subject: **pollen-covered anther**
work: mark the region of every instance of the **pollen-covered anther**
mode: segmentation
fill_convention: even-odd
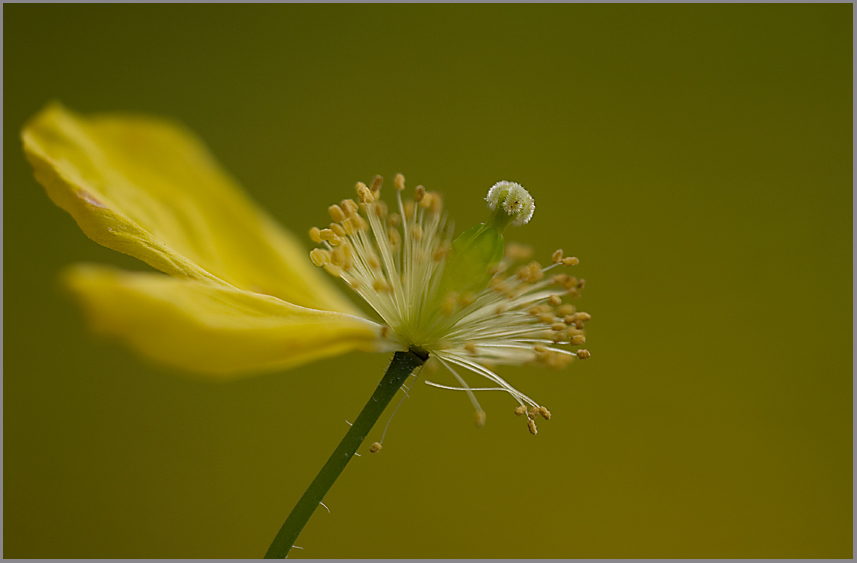
[[[415,190],[415,196],[414,198],[417,203],[421,202],[426,193],[426,192],[425,188],[421,185],[419,185]]]
[[[345,213],[339,205],[334,204],[329,207],[328,211],[332,219],[336,222],[340,222],[344,221],[346,217]]]
[[[533,283],[541,280],[544,275],[540,264],[536,261],[533,261],[528,264],[519,268],[516,272],[516,276],[522,281]]]
[[[563,265],[567,266],[571,266],[578,265],[580,260],[576,257],[566,257],[562,259],[562,261]]]
[[[547,312],[542,313],[538,313],[537,317],[541,323],[549,325],[553,325],[556,320],[554,314]],[[551,326],[552,331],[554,326]],[[563,329],[558,329],[561,330]]]
[[[483,427],[486,421],[486,413],[482,410],[475,412],[474,421],[477,427]]]
[[[336,234],[330,229],[320,229],[319,235],[322,241],[330,242],[338,238]]]
[[[338,266],[331,263],[323,264],[324,269],[331,275],[335,277],[342,277],[342,269]]]
[[[574,335],[570,335],[570,343],[573,345],[579,345],[584,344],[586,340],[584,335],[578,334]]]
[[[456,309],[459,303],[459,295],[455,292],[449,292],[445,297],[441,305],[441,310],[443,314],[447,316],[452,314]]]
[[[577,351],[577,357],[580,359],[588,359],[591,355],[589,351],[585,349],[581,349]]]
[[[374,204],[371,208],[372,212],[378,217],[383,219],[386,218],[388,212],[388,208],[386,203],[377,199]]]
[[[399,191],[401,191],[405,189],[405,177],[401,174],[400,173],[395,175],[394,182],[394,187]]]
[[[434,194],[431,192],[426,192],[422,198],[419,202],[420,207],[424,209],[428,209],[433,206]]]
[[[375,199],[370,189],[362,182],[358,182],[356,186],[356,190],[358,197],[358,201],[362,204],[366,204],[373,203]]]
[[[566,330],[569,327],[563,322],[556,322],[551,325],[551,330],[558,332]]]
[[[443,242],[436,248],[432,255],[433,261],[439,262],[443,260],[447,256],[450,251],[450,247],[448,243]]]
[[[527,260],[532,256],[533,252],[531,247],[516,243],[513,242],[507,245],[504,253],[506,257],[512,260],[518,260],[522,261]]]
[[[351,217],[358,214],[359,208],[356,202],[352,199],[346,199],[341,202],[340,206],[343,211],[347,216]]]
[[[538,407],[538,412],[545,420],[549,420],[551,418],[551,414],[549,410],[543,406]]]
[[[390,286],[385,279],[381,278],[376,278],[373,283],[373,289],[377,291],[390,291],[391,287]]]
[[[437,192],[432,192],[431,194],[432,196],[429,208],[430,212],[434,214],[438,214],[442,211],[443,207],[443,199],[441,195]]]
[[[315,266],[320,267],[330,262],[331,258],[331,253],[324,249],[319,248],[315,248],[310,251],[310,256],[311,260]]]
[[[401,245],[402,239],[401,235],[398,230],[392,229],[388,231],[388,240],[393,251],[397,250]]]
[[[369,448],[370,453],[377,453],[382,450],[382,445],[378,442],[374,442]]]
[[[560,305],[562,301],[560,296],[556,294],[552,294],[549,298],[548,300],[550,304],[556,306]]]
[[[515,415],[520,416],[524,415],[525,414],[527,410],[526,406],[522,405],[519,405],[514,411]]]
[[[563,250],[561,249],[557,249],[552,255],[552,262],[553,264],[557,264],[563,261]]]
[[[346,271],[350,269],[352,265],[350,246],[346,243],[333,249],[331,256],[330,262],[335,265],[340,267]]]
[[[377,174],[373,179],[370,188],[376,200],[378,199],[381,188],[383,183],[383,177]]]
[[[562,316],[569,315],[574,313],[576,309],[574,305],[567,303],[565,303],[556,308],[556,312],[558,316]]]
[[[533,435],[537,435],[537,428],[535,423],[533,419],[527,419],[527,424],[529,432]]]

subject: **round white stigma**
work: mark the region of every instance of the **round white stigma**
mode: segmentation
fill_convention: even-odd
[[[530,221],[534,211],[534,200],[530,194],[520,184],[506,181],[500,181],[491,187],[486,197],[489,207],[492,211],[496,211],[500,206],[512,219],[510,224],[514,226],[521,226]]]

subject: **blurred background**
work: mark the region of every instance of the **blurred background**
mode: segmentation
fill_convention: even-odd
[[[592,358],[556,373],[535,367],[499,369],[501,376],[551,409],[553,418],[531,437],[507,395],[485,394],[487,426],[477,429],[466,396],[417,384],[390,426],[382,454],[355,458],[306,528],[292,558],[672,557],[852,557],[852,5],[486,6],[108,6],[4,5],[4,514],[4,556],[13,558],[258,557],[374,389],[389,359],[384,355],[354,354],[283,372],[218,385],[150,364],[119,345],[92,336],[57,284],[58,271],[72,262],[91,261],[139,270],[148,266],[90,242],[34,181],[17,137],[23,123],[54,98],[77,112],[133,111],[172,116],[196,131],[254,199],[296,234],[327,220],[326,206],[352,195],[354,182],[404,172],[409,184],[440,191],[461,230],[485,218],[485,190],[500,178],[521,182],[537,199],[534,220],[506,237],[533,245],[542,261],[558,246],[582,260],[575,273],[588,281],[579,306],[594,315],[586,330]]]

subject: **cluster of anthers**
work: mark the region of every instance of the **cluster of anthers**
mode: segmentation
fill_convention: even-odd
[[[563,299],[579,297],[585,281],[554,270],[579,264],[576,257],[564,257],[562,249],[554,252],[548,267],[531,260],[531,250],[514,243],[504,247],[502,235],[494,234],[500,249],[494,261],[484,258],[493,251],[489,243],[467,245],[459,241],[469,234],[528,222],[535,206],[529,194],[520,185],[502,181],[492,187],[487,199],[494,214],[491,223],[466,232],[455,240],[439,194],[417,187],[413,200],[403,200],[404,177],[400,174],[395,177],[396,205],[393,211],[379,198],[383,179],[377,175],[369,186],[357,183],[357,202],[348,198],[328,209],[332,222],[327,229],[311,228],[310,238],[321,246],[310,251],[312,262],[334,276],[342,279],[378,313],[385,323],[379,336],[394,341],[399,349],[420,348],[449,371],[460,384],[460,388],[426,381],[430,386],[466,391],[476,411],[476,423],[482,426],[486,417],[473,392],[502,389],[518,400],[517,415],[525,415],[530,433],[536,434],[536,417],[551,418],[548,410],[507,383],[489,366],[536,362],[552,368],[562,368],[572,360],[589,358],[587,349],[568,350],[585,342],[583,327],[591,317]],[[455,263],[480,267],[483,280],[456,281]],[[492,381],[492,387],[470,387],[458,370],[466,370]]]

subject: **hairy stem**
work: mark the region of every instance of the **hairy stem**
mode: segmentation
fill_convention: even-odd
[[[414,370],[425,362],[428,356],[425,351],[413,347],[408,352],[396,352],[386,373],[370,399],[364,407],[351,427],[296,505],[277,534],[267,552],[264,558],[286,558],[298,536],[312,515],[396,393]]]

